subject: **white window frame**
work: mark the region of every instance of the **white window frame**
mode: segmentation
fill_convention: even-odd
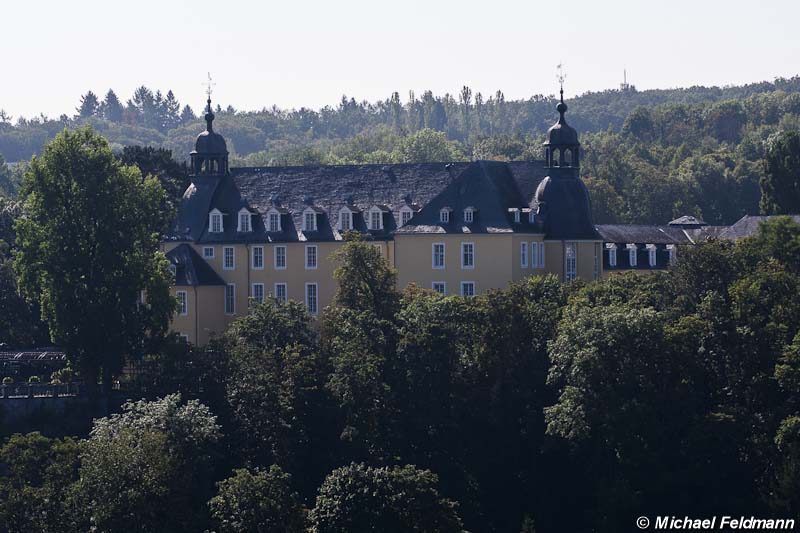
[[[476,295],[476,285],[474,281],[462,281],[460,284],[460,296],[465,297],[471,297]],[[466,294],[465,287],[469,285],[472,287],[471,294]]]
[[[462,242],[460,247],[461,251],[461,268],[470,270],[475,268],[475,246],[474,242]],[[470,261],[468,265],[466,260],[467,254],[467,249],[469,249],[469,253]]]
[[[288,301],[288,287],[287,283],[283,282],[279,282],[274,284],[274,290],[273,295],[275,299],[284,303]],[[278,288],[282,286],[283,292],[282,297],[279,293]]]
[[[283,245],[276,245],[274,248],[274,254],[273,252],[274,260],[274,270],[286,270],[288,261],[287,255],[288,251],[287,246]],[[279,265],[279,249],[282,250],[283,266]]]
[[[179,333],[179,337],[187,344],[189,344],[190,340],[189,339],[189,335],[184,333]]]
[[[223,249],[223,270],[235,270],[236,261],[235,260],[235,247],[231,246],[224,246]],[[230,256],[231,262],[229,267],[228,265],[228,251],[230,251]]]
[[[353,220],[353,213],[350,209],[345,207],[340,210],[339,215],[339,231],[349,231],[354,229]],[[347,221],[347,224],[344,224],[345,220]]]
[[[209,225],[208,229],[209,233],[224,233],[224,221],[222,212],[215,208],[209,212]],[[216,229],[215,220],[218,220],[219,224],[218,230]]]
[[[181,290],[176,292],[176,297],[178,301],[178,315],[183,316],[188,316],[188,295],[187,291]]]
[[[627,246],[629,257],[629,267],[638,267],[638,248],[634,245],[629,244]]]
[[[403,226],[407,224],[413,217],[414,212],[409,206],[405,206],[400,209],[400,225]]]
[[[203,247],[203,258],[208,259],[213,259],[215,256],[215,249],[212,245],[212,247]],[[206,253],[210,251],[210,254]]]
[[[433,281],[431,284],[431,289],[439,294],[443,295],[441,296],[446,296],[446,282],[444,281]],[[442,289],[441,291],[436,290],[437,285],[441,285]]]
[[[252,260],[251,258],[252,265],[253,270],[264,270],[264,246],[254,246],[252,249]],[[257,256],[258,256],[257,252],[260,252],[260,266],[256,261]]]
[[[316,316],[319,312],[319,300],[318,283],[314,282],[305,283],[305,302],[309,313]],[[313,308],[311,302],[311,296],[309,290],[312,286],[314,289],[313,300]]]
[[[647,245],[648,255],[648,262],[650,267],[657,267],[657,249],[655,245]]]
[[[546,248],[545,246],[545,242],[541,241],[537,243],[538,245],[538,268],[543,269],[545,268],[545,252]]]
[[[317,270],[319,261],[318,245],[305,245],[305,270]],[[313,265],[310,264],[310,259],[312,256],[309,251],[313,249]]]
[[[243,208],[238,212],[237,221],[238,219],[237,232],[252,232],[252,214],[247,209]]]
[[[612,247],[608,247],[609,259],[609,266],[612,267],[616,267],[617,265],[617,247],[615,246],[610,246]]]
[[[514,222],[516,223],[520,223],[521,219],[521,213],[519,210],[515,210],[513,211],[514,217]]]
[[[236,287],[234,283],[230,283],[225,286],[224,303],[224,313],[229,316],[235,314],[236,310]],[[231,295],[230,302],[231,303],[230,307],[228,306],[229,300],[229,290]]]
[[[436,270],[442,270],[446,268],[446,248],[445,243],[441,242],[432,243],[432,268]],[[442,260],[441,265],[437,265],[437,255],[436,250],[437,246],[441,246],[442,253],[441,254],[441,258]]]
[[[265,296],[265,288],[264,283],[252,283],[251,288],[251,298],[255,301],[260,304],[264,302]],[[257,288],[260,288],[260,299],[257,295]]]
[[[282,232],[281,225],[281,215],[279,211],[273,209],[268,212],[267,216],[268,226],[268,232],[272,233]],[[273,226],[273,221],[278,222]]]
[[[450,210],[446,208],[444,208],[440,210],[440,223],[447,224],[450,222]]]
[[[463,218],[465,223],[469,224],[474,222],[474,209],[470,208],[466,208],[463,213]]]
[[[528,255],[528,243],[524,241],[520,243],[520,268],[528,268],[529,264]]]
[[[374,208],[369,211],[369,229],[374,231],[383,229],[383,211],[377,208]]]
[[[593,248],[594,248],[593,280],[599,279],[600,275],[600,265],[602,257],[602,248],[600,243],[596,243]]]
[[[570,281],[576,279],[577,275],[577,255],[578,251],[576,242],[566,242],[564,245],[565,269],[565,281]]]
[[[670,265],[673,264],[676,258],[677,254],[677,247],[674,245],[667,245],[667,250],[669,254],[669,256],[668,260]]]
[[[306,209],[303,213],[303,231],[317,231],[317,213],[312,209]],[[312,222],[311,227],[309,227],[309,219]]]

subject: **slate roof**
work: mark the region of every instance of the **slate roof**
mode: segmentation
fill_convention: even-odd
[[[530,199],[524,196],[513,172],[513,167],[506,163],[491,161],[479,161],[471,164],[418,212],[407,225],[397,230],[397,234],[434,233],[505,233],[517,231],[540,232],[542,227],[529,223],[527,216],[520,219],[520,223],[515,223],[513,215],[508,212],[509,207],[521,209],[529,204]],[[463,211],[468,207],[475,209],[472,223],[465,223],[463,219]],[[448,208],[452,210],[448,223],[441,223],[440,218],[440,210]],[[527,169],[526,178],[536,174]]]
[[[167,240],[204,243],[326,241],[342,239],[337,229],[339,212],[344,206],[356,207],[362,212],[353,215],[354,228],[369,233],[377,239],[390,239],[396,230],[399,210],[406,205],[417,211],[426,207],[443,192],[447,191],[447,198],[452,198],[450,185],[458,181],[466,195],[451,203],[460,219],[462,204],[478,208],[476,223],[483,219],[487,227],[510,230],[505,201],[519,207],[527,206],[538,184],[546,173],[542,161],[520,162],[434,163],[382,165],[357,165],[233,168],[228,176],[196,176],[184,195],[174,224],[167,236]],[[374,205],[383,206],[392,211],[384,213],[382,230],[367,230],[364,217]],[[288,214],[282,216],[280,233],[266,232],[266,214],[273,206]],[[256,213],[252,220],[252,232],[237,232],[237,213],[244,206]],[[317,219],[317,231],[302,231],[302,212],[310,206],[320,213]],[[213,208],[223,213],[223,232],[208,233],[208,215]],[[474,185],[465,185],[468,177],[479,181]],[[422,211],[412,217],[410,224],[415,224]]]
[[[679,227],[664,225],[660,226],[656,225],[597,225],[596,228],[601,237],[604,242],[614,243],[667,244],[691,244],[695,241],[684,230]]]
[[[750,236],[756,233],[761,223],[775,217],[771,216],[756,216],[746,215],[732,225],[724,228],[719,234],[720,238],[736,241],[736,240]],[[800,215],[789,215],[795,222],[800,223]]]
[[[211,267],[192,247],[185,243],[183,243],[166,253],[167,258],[174,267],[175,277],[174,286],[226,285],[224,281]]]

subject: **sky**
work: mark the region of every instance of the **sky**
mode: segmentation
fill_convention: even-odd
[[[563,63],[566,74],[565,96],[618,87],[626,69],[629,81],[640,90],[705,85],[732,85],[800,75],[800,3],[796,0],[692,0],[580,0],[559,2],[494,0],[406,0],[389,2],[382,0],[248,0],[136,0],[10,0],[3,3],[0,37],[0,107],[15,119],[21,116],[74,114],[81,95],[90,89],[102,97],[111,87],[124,103],[139,85],[174,92],[178,99],[198,111],[205,103],[204,81],[209,71],[215,81],[213,101],[240,110],[257,110],[274,105],[284,108],[335,106],[343,94],[362,100],[384,99],[397,90],[405,102],[409,91],[456,94],[464,84],[487,97],[500,89],[508,100],[557,92],[556,65]]]

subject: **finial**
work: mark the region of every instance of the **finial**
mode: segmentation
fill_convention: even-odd
[[[212,111],[211,104],[211,96],[213,92],[213,88],[216,84],[213,80],[209,71],[208,76],[208,80],[203,84],[206,85],[207,101],[207,107],[205,117],[207,124],[207,131],[212,133],[212,123],[214,119],[214,115]]]
[[[560,102],[557,106],[557,110],[560,114],[559,123],[565,123],[564,113],[566,112],[567,106],[564,102],[564,96],[563,85],[566,78],[566,75],[563,70],[563,64],[559,63],[557,66],[557,79],[560,85]]]

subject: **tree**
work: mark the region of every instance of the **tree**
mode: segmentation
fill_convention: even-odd
[[[180,395],[171,395],[157,401],[123,404],[123,412],[96,421],[81,454],[80,480],[76,488],[77,497],[85,516],[85,522],[98,531],[115,531],[167,532],[202,529],[207,501],[213,492],[209,470],[214,447],[221,436],[215,418],[206,407],[195,400],[182,403]]]
[[[95,116],[98,114],[100,107],[98,98],[92,91],[88,91],[86,94],[81,96],[81,101],[80,105],[77,109],[79,118],[90,118]]]
[[[425,128],[407,136],[402,139],[395,151],[395,156],[398,162],[409,163],[461,161],[466,158],[457,143],[448,140],[444,133]]]
[[[104,99],[102,106],[102,113],[104,118],[109,121],[117,123],[122,122],[123,116],[123,107],[117,96],[113,90],[109,89]]]
[[[186,124],[197,119],[196,115],[193,110],[189,105],[185,105],[182,110],[180,116],[180,121],[182,125]]]
[[[151,349],[165,333],[174,308],[174,302],[169,293],[169,273],[166,259],[158,249],[158,234],[165,224],[159,206],[165,202],[164,191],[154,176],[143,179],[136,168],[123,166],[113,155],[106,140],[87,127],[74,132],[64,131],[47,145],[41,158],[34,158],[24,178],[20,196],[27,216],[16,220],[17,244],[15,267],[20,288],[27,298],[38,303],[53,340],[65,348],[75,369],[79,369],[91,394],[95,395],[96,377],[101,372],[104,391],[110,391],[112,377],[120,371],[126,358],[134,358]]]
[[[800,213],[800,133],[793,131],[777,133],[768,139],[765,160],[765,173],[761,180],[761,189],[762,195],[760,205],[762,214],[772,215],[783,214],[795,214]]]
[[[166,224],[171,222],[170,217],[190,183],[188,166],[184,163],[180,163],[172,158],[172,151],[167,149],[148,146],[125,146],[119,158],[123,164],[136,166],[143,176],[155,176],[167,194],[167,200],[162,207],[164,212],[162,216]]]
[[[0,477],[0,521],[3,525],[3,530],[12,533],[58,533],[75,530],[73,522],[75,509],[73,504],[71,488],[78,477],[79,455],[79,443],[72,438],[50,439],[36,432],[25,435],[15,434],[0,448],[0,466],[3,473]]]
[[[381,531],[386,533],[412,531],[441,532],[462,532],[461,521],[457,513],[457,504],[441,496],[437,490],[438,476],[427,470],[419,470],[413,466],[373,468],[362,464],[353,464],[335,470],[328,475],[319,490],[315,506],[310,515],[313,533],[327,533],[357,531]]]
[[[625,217],[624,210],[624,199],[616,192],[611,184],[605,180],[591,177],[583,177],[583,180],[589,192],[591,203],[593,221],[597,224],[615,224],[623,222]]]
[[[246,531],[256,533],[301,533],[306,531],[305,523],[306,517],[298,495],[291,488],[291,476],[285,473],[278,466],[274,465],[267,470],[258,470],[236,469],[232,476],[218,483],[218,494],[208,502],[212,516],[219,526],[217,530],[221,533],[238,533]]]

